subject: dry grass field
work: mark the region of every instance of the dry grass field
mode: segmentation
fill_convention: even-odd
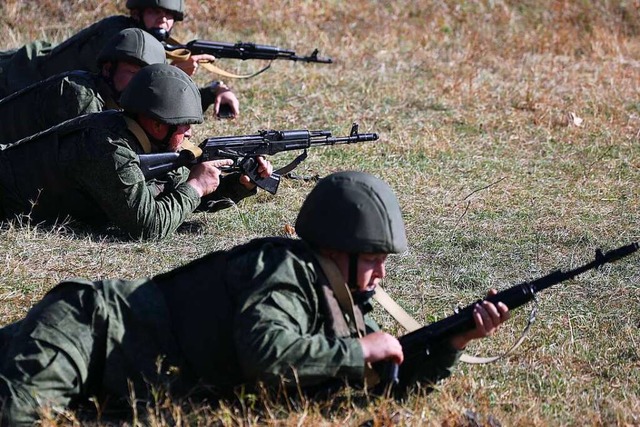
[[[411,246],[407,253],[390,258],[385,288],[416,318],[426,323],[449,315],[457,304],[468,304],[492,287],[499,289],[545,274],[556,268],[568,269],[592,260],[596,248],[609,249],[639,240],[640,176],[640,5],[638,1],[498,0],[402,0],[390,2],[375,0],[243,0],[235,2],[187,0],[187,18],[176,26],[175,35],[184,40],[249,41],[282,46],[306,54],[316,47],[336,61],[331,65],[274,62],[270,70],[253,79],[230,82],[241,101],[241,117],[231,122],[210,118],[196,130],[196,137],[255,133],[259,129],[327,129],[344,136],[356,120],[364,132],[379,132],[379,142],[313,150],[297,172],[303,175],[324,175],[343,169],[365,170],[382,177],[397,191],[405,216]],[[384,399],[358,404],[347,396],[342,404],[306,401],[284,404],[252,396],[216,407],[182,407],[162,399],[123,423],[157,425],[363,425],[440,425],[455,426],[640,425],[640,267],[636,255],[546,291],[539,296],[538,317],[523,345],[513,354],[490,365],[461,365],[433,394],[416,393],[403,403]],[[65,277],[136,278],[165,271],[211,251],[232,246],[258,236],[283,235],[285,225],[291,224],[312,183],[286,180],[275,197],[265,193],[217,214],[196,214],[175,236],[160,242],[130,241],[108,230],[91,230],[71,221],[51,227],[17,222],[2,225],[0,232],[0,315],[2,325],[19,318],[49,289]],[[124,0],[1,0],[0,5],[0,40],[7,49],[35,39],[61,40],[102,17],[125,12]],[[501,333],[467,348],[476,355],[502,354],[520,335],[531,307],[524,307]],[[221,60],[217,64],[230,70],[245,72],[260,69],[260,62]],[[374,315],[387,330],[404,333],[379,307]],[[271,158],[275,165],[285,164],[287,154]],[[202,84],[215,77],[199,73],[195,78]]]

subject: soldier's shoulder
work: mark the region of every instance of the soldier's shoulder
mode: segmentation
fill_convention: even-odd
[[[84,30],[92,29],[96,29],[100,28],[102,29],[107,28],[120,30],[137,26],[137,22],[129,16],[121,15],[114,15],[102,19],[92,24]]]
[[[304,274],[310,277],[316,277],[314,255],[310,248],[302,240],[291,238],[276,238],[272,237],[256,239],[232,249],[227,256],[227,265],[231,267],[228,273],[232,278],[236,276],[243,277],[260,275],[267,272],[288,277]]]
[[[57,53],[63,52],[68,48],[72,46],[79,46],[85,44],[89,40],[107,40],[121,30],[138,26],[137,22],[130,17],[122,15],[115,15],[103,19],[94,23],[89,26],[84,28],[66,40],[55,47],[48,58],[55,57]]]
[[[106,110],[99,112],[86,114],[70,121],[69,120],[71,127],[76,128],[92,129],[102,131],[120,134],[120,133],[124,134],[128,128],[122,111],[118,110]]]
[[[96,91],[97,85],[96,76],[88,72],[84,71],[76,70],[55,75],[24,88],[0,100],[0,107],[12,103],[13,103],[25,98],[40,94],[46,94],[52,91],[59,94],[63,92],[62,87],[72,85],[74,90],[85,90],[85,88]]]
[[[76,97],[97,96],[98,90],[98,76],[86,71],[76,70],[55,76],[57,78],[50,78],[36,85],[35,91],[46,93],[52,91],[67,100]]]
[[[63,98],[73,101],[74,99],[81,100],[86,103],[88,99],[94,100],[92,99],[99,97],[99,83],[97,75],[84,71],[74,71],[65,78],[60,81],[58,85],[58,89]]]
[[[115,134],[124,133],[126,129],[126,124],[121,111],[111,110],[100,112],[87,114],[67,120],[59,124],[42,131],[36,133],[11,144],[6,149],[11,147],[30,143],[32,141],[53,138],[57,139],[72,135],[84,134],[83,139],[91,139],[93,144],[98,144],[98,138],[95,136],[101,133],[111,136]]]
[[[128,136],[126,123],[122,112],[117,110],[108,110],[100,112],[90,113],[68,120],[45,131],[42,133],[53,133],[59,136],[74,134],[84,134],[81,138],[92,144],[97,145],[104,141],[110,144],[122,137],[123,138]]]
[[[293,257],[304,258],[308,258],[312,257],[312,252],[308,245],[299,239],[287,237],[268,237],[264,238],[258,238],[236,247],[230,251],[230,255],[235,256],[242,256],[248,254],[262,254],[271,258]]]

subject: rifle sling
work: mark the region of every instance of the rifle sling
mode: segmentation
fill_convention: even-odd
[[[134,135],[143,149],[144,153],[147,154],[151,153],[152,149],[150,141],[144,130],[142,128],[135,120],[127,116],[123,116],[128,128]]]
[[[307,150],[305,149],[304,151],[289,163],[286,165],[274,171],[273,173],[279,175],[285,175],[289,173],[295,169],[299,164],[307,158]]]
[[[388,295],[380,285],[376,287],[376,292],[373,297],[399,324],[409,332],[414,331],[422,327],[419,323]],[[460,356],[459,360],[465,363],[472,364],[484,364],[494,362],[510,354],[514,351],[522,344],[531,325],[535,319],[536,307],[535,305],[529,317],[528,323],[518,341],[513,345],[503,354],[499,356],[483,357],[477,357],[464,353]],[[537,304],[537,298],[534,298],[534,304]]]
[[[399,324],[409,332],[415,331],[423,326],[418,322],[397,303],[392,298],[379,284],[375,289],[375,293],[373,299],[377,301]]]
[[[200,65],[211,72],[227,78],[240,79],[246,79],[254,77],[262,73],[270,68],[271,63],[262,69],[254,73],[245,75],[240,75],[232,73],[218,67],[207,61],[198,61]],[[192,54],[188,49],[184,48],[182,49],[178,49],[171,51],[166,51],[166,58],[171,61],[177,60],[182,61],[189,59]],[[184,45],[172,37],[168,37],[167,42],[173,44]]]

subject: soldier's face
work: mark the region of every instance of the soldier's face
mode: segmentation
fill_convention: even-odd
[[[116,92],[120,93],[126,88],[130,81],[141,68],[141,66],[125,62],[119,62],[116,67],[115,71],[113,74],[113,82],[114,88]]]
[[[140,125],[150,137],[158,141],[164,141],[173,127],[154,119],[143,115],[140,115],[137,120]],[[177,152],[185,139],[191,137],[191,125],[186,124],[184,125],[178,125],[175,131],[171,135],[166,146],[161,147],[162,150],[166,152]]]
[[[175,21],[173,13],[165,9],[161,8],[147,8],[142,11],[142,20],[145,28],[150,29],[161,28],[169,32],[172,28]]]
[[[387,258],[387,254],[362,254],[359,256],[358,269],[358,285],[360,291],[367,291],[374,290],[377,285],[386,276],[385,263]]]
[[[357,285],[359,291],[372,291],[386,275],[385,265],[388,254],[360,254],[358,258]],[[348,280],[349,276],[349,254],[341,252],[330,252],[329,257],[333,259],[345,279]]]
[[[178,125],[177,130],[173,134],[169,142],[168,151],[177,152],[185,139],[191,137],[191,125]]]

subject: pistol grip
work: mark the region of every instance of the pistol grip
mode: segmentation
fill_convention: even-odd
[[[257,173],[258,163],[253,157],[246,157],[240,161],[239,166],[242,172],[249,177],[251,181],[264,190],[272,194],[276,194],[280,181],[281,176],[273,172],[269,177],[263,178]]]

